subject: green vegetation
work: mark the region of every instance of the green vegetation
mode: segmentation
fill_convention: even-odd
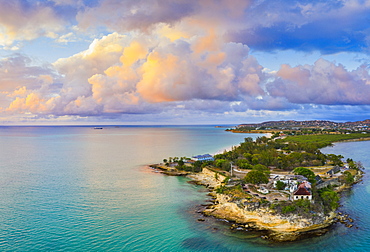
[[[287,131],[283,133],[290,136],[283,139],[266,138],[265,136],[257,138],[254,142],[250,137],[245,138],[243,143],[229,151],[214,156],[214,161],[206,161],[186,162],[185,158],[174,158],[162,159],[166,166],[175,167],[180,170],[195,172],[199,172],[206,166],[215,172],[214,176],[216,180],[220,179],[220,174],[227,176],[230,170],[232,165],[236,166],[240,169],[245,169],[249,170],[242,181],[236,181],[234,179],[232,184],[227,184],[230,177],[227,177],[221,186],[215,189],[216,193],[225,194],[229,195],[232,200],[240,201],[242,199],[252,199],[252,201],[268,206],[275,211],[284,214],[294,213],[299,215],[312,216],[316,213],[327,213],[336,209],[339,205],[339,198],[338,193],[331,188],[316,189],[315,173],[309,167],[330,165],[335,166],[339,166],[343,165],[343,156],[332,154],[323,154],[319,149],[330,145],[334,142],[362,138],[370,137],[370,134],[355,133],[351,134],[320,134],[320,129],[306,129],[298,131]],[[277,199],[274,203],[270,203],[271,197],[266,196],[269,200],[262,198],[253,196],[243,190],[241,183],[247,183],[250,191],[257,193],[258,188],[252,185],[268,184],[271,169],[278,169],[306,177],[312,185],[311,191],[314,200],[303,199],[292,201],[282,201]],[[350,170],[343,173],[339,178],[340,181],[349,185],[354,183],[354,176],[358,170],[363,169],[362,164],[351,159],[346,160]],[[276,181],[276,190],[284,190],[286,185],[283,181]],[[286,197],[287,192],[279,191],[280,196],[275,196],[280,199]],[[279,138],[281,132],[277,132],[272,136]]]
[[[258,170],[252,170],[245,176],[244,180],[246,183],[255,184],[264,184],[268,183],[269,180],[267,175],[262,171]]]
[[[289,212],[294,212],[296,209],[297,208],[293,205],[286,205],[288,206],[283,206],[282,209],[282,213],[285,214]]]
[[[241,186],[240,184],[232,187],[227,187],[224,185],[221,186],[215,189],[216,193],[229,195],[232,199],[233,200],[240,200],[246,198],[251,198],[251,195],[245,192],[244,191]]]
[[[309,144],[313,144],[317,146],[317,148],[322,148],[328,146],[329,146],[334,142],[357,139],[365,138],[369,138],[370,137],[370,133],[362,134],[364,133],[352,133],[350,134],[333,134],[305,135],[293,136],[289,136],[282,140],[283,141],[298,143]]]
[[[213,165],[227,171],[230,169],[230,162],[237,165],[240,169],[253,169],[269,171],[269,167],[274,167],[285,170],[290,171],[297,167],[304,166],[319,166],[324,165],[328,162],[334,162],[331,160],[337,160],[341,158],[341,156],[328,156],[320,152],[318,145],[313,143],[305,143],[290,141],[277,141],[264,137],[257,138],[255,142],[249,136],[245,141],[231,151],[226,152],[214,156],[215,160]],[[262,164],[267,169],[261,169]]]
[[[354,177],[349,171],[345,171],[343,174],[344,182],[348,185],[350,185],[354,183]]]
[[[326,212],[337,209],[339,206],[339,202],[338,204],[340,197],[339,199],[338,193],[334,191],[330,188],[324,188],[318,191],[319,195],[321,198]]]
[[[215,166],[222,169],[222,170],[229,171],[231,167],[230,161],[226,159],[216,159],[214,162],[214,166]]]
[[[279,190],[284,190],[286,186],[287,185],[283,182],[279,180],[279,181],[276,182],[276,189]]]
[[[301,175],[307,178],[310,183],[314,184],[316,182],[315,179],[315,175],[313,171],[307,168],[302,167],[298,167],[293,170],[294,174],[299,175]]]
[[[271,204],[270,208],[274,209],[277,212],[284,214],[292,213],[307,217],[318,212],[322,212],[323,210],[323,205],[321,204],[312,203],[312,202],[306,199],[300,199],[292,202],[287,201],[279,202],[280,203]]]
[[[327,156],[329,163],[330,161],[332,165],[337,166],[342,166],[343,164],[342,160],[340,160],[344,157],[341,155],[328,154]]]
[[[367,134],[356,133],[358,134],[324,135],[299,135],[289,136],[284,139],[273,140],[264,136],[258,138],[254,141],[251,137],[245,138],[243,143],[229,151],[214,156],[215,160],[213,161],[202,162],[198,161],[194,162],[191,165],[184,162],[188,159],[184,157],[171,157],[162,160],[167,167],[175,163],[176,168],[187,171],[198,172],[204,167],[208,165],[220,168],[225,171],[229,171],[232,163],[241,169],[249,169],[263,171],[267,176],[271,166],[284,170],[291,171],[297,167],[318,166],[328,164],[341,165],[343,156],[333,154],[325,155],[318,149],[329,145],[334,141],[358,138],[361,137],[367,137]],[[355,165],[353,161],[349,165]]]

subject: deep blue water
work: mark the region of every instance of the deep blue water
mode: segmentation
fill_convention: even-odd
[[[225,223],[207,217],[205,222],[196,221],[202,216],[197,211],[197,206],[205,202],[207,191],[202,187],[189,184],[187,178],[163,176],[144,166],[151,163],[161,162],[163,158],[219,152],[225,148],[242,142],[250,134],[235,134],[209,126],[146,127],[105,127],[101,130],[95,130],[90,127],[0,127],[0,251],[270,251],[297,251],[304,249],[310,251],[365,251],[370,245],[370,218],[367,214],[370,204],[367,199],[370,191],[368,174],[364,178],[364,182],[357,185],[343,197],[343,211],[349,213],[355,220],[355,228],[349,229],[339,224],[324,236],[294,243],[272,244],[260,239],[258,235],[245,232],[231,232]],[[340,154],[362,162],[366,168],[370,166],[370,158],[367,152],[370,142],[339,143],[333,148],[325,148],[325,152]]]

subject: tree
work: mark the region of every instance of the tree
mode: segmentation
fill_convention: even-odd
[[[315,181],[315,176],[314,172],[307,168],[302,167],[298,167],[293,170],[294,174],[299,175],[305,176],[309,181],[309,182],[314,183]]]
[[[334,210],[339,207],[339,202],[338,204],[339,198],[338,193],[330,189],[327,189],[320,192],[320,195],[323,201],[325,207],[329,209],[330,210]]]
[[[340,160],[344,157],[342,155],[328,154],[327,156],[328,160],[330,160],[334,166],[342,166],[343,164],[342,160]]]
[[[184,164],[184,162],[181,158],[178,162],[178,165],[182,167]]]
[[[252,169],[253,170],[257,170],[262,172],[267,176],[271,175],[270,174],[270,172],[269,168],[264,165],[260,164],[256,164],[258,165],[254,165]]]
[[[244,179],[246,183],[257,184],[264,184],[268,183],[269,180],[267,175],[263,172],[258,170],[253,170],[246,174],[246,175]]]
[[[285,183],[279,180],[279,181],[276,182],[276,189],[279,190],[284,190],[286,185]]]
[[[343,174],[344,182],[347,184],[352,184],[354,181],[354,177],[349,171],[345,171]]]
[[[222,168],[225,162],[226,164],[227,160],[223,159],[216,159],[214,163],[216,167]]]
[[[347,160],[346,161],[350,169],[356,169],[357,167],[354,161],[352,160],[354,159],[347,158]]]
[[[253,166],[253,170],[263,171],[264,172],[269,171],[269,170],[265,165],[259,164],[257,164]]]
[[[199,161],[196,161],[192,164],[193,168],[193,170],[192,168],[193,172],[200,172],[202,169],[202,162],[198,160]]]
[[[248,160],[244,159],[238,159],[236,162],[236,164],[239,168],[244,169],[252,169],[252,167],[249,163]]]

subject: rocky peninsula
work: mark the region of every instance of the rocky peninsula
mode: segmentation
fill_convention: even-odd
[[[285,140],[262,137],[254,141],[246,138],[245,142],[225,153],[216,155],[210,160],[201,161],[183,158],[177,158],[170,160],[164,159],[162,164],[152,165],[152,167],[168,175],[187,176],[196,183],[208,187],[214,203],[203,210],[203,215],[227,220],[232,224],[230,229],[263,231],[262,238],[278,242],[293,241],[302,238],[324,234],[333,223],[340,221],[348,227],[353,227],[352,220],[338,211],[340,192],[346,189],[350,189],[352,185],[360,181],[363,173],[361,163],[348,159],[343,163],[342,156],[330,154],[326,155],[322,154],[319,149],[323,147],[322,141],[314,144],[308,142],[304,144]],[[323,139],[327,140],[327,135],[322,135]]]
[[[327,213],[311,213],[301,214],[293,213],[283,214],[271,208],[271,204],[261,201],[259,196],[247,199],[245,198],[239,199],[230,194],[217,193],[215,189],[222,186],[222,182],[226,177],[219,174],[215,175],[219,172],[204,168],[201,173],[187,175],[198,184],[206,186],[210,190],[210,194],[214,199],[214,203],[202,212],[205,215],[227,220],[233,223],[231,227],[232,229],[236,228],[248,230],[255,230],[268,231],[266,235],[262,236],[264,239],[268,239],[279,242],[292,241],[306,237],[321,235],[327,232],[327,228],[336,222],[341,221],[346,224],[344,217],[334,210]],[[350,188],[348,185],[342,185],[337,188],[339,191]],[[356,177],[356,182],[362,177],[362,173],[360,170]]]

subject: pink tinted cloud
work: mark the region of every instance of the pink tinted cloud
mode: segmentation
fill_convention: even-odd
[[[355,105],[370,104],[370,86],[369,69],[365,66],[360,66],[358,69],[351,71],[346,70],[343,65],[333,63],[320,58],[314,65],[308,65],[293,67],[286,65],[282,65],[281,69],[277,72],[277,79],[267,85],[267,90],[271,96],[280,97],[285,97],[289,102],[299,104],[308,104],[306,103],[331,105],[340,104]]]

